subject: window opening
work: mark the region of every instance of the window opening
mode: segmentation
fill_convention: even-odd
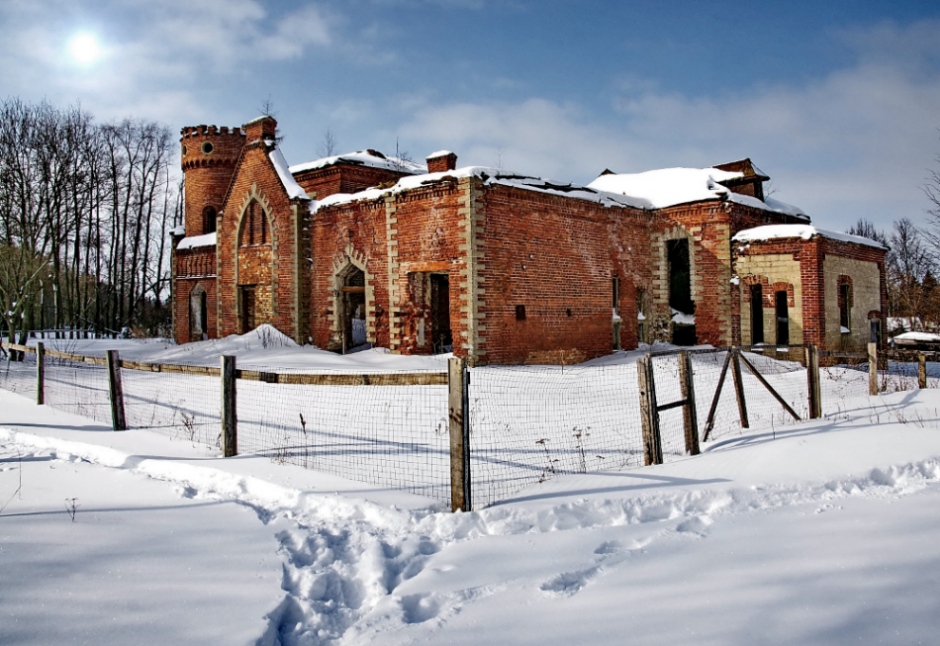
[[[775,292],[775,308],[777,325],[776,344],[780,346],[788,346],[790,342],[789,339],[789,319],[787,291],[783,290]]]
[[[846,282],[842,282],[839,287],[839,293],[840,329],[841,333],[845,334],[851,332],[851,327],[852,285]]]
[[[763,299],[762,285],[753,283],[750,287],[751,315],[751,341],[752,345],[764,343]]]

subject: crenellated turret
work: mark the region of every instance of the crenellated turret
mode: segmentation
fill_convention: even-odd
[[[235,128],[200,125],[195,127],[186,127],[181,130],[181,166],[184,173],[185,191],[184,216],[186,237],[191,237],[213,232],[217,229],[217,216],[222,207],[222,202],[232,179],[238,159],[245,145],[246,137],[240,126]]]

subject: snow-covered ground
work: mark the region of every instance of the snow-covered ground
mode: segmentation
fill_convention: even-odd
[[[940,610],[940,390],[907,391],[874,397],[847,398],[829,418],[726,437],[704,444],[704,454],[664,465],[561,476],[518,492],[512,499],[472,513],[446,514],[435,501],[248,456],[225,460],[208,456],[204,447],[141,429],[115,434],[103,426],[0,392],[0,644],[96,643],[355,644],[569,644],[777,644],[936,643]],[[279,359],[260,353],[254,363],[277,366]],[[373,351],[380,365],[391,360]]]

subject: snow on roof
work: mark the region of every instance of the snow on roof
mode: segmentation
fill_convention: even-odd
[[[184,238],[183,238],[177,246],[177,250],[183,250],[216,245],[217,237],[217,233],[214,232],[206,234]]]
[[[435,152],[434,152],[427,156],[426,159],[432,159],[449,155],[454,154],[452,151],[446,150],[440,150]]]
[[[933,333],[912,331],[910,332],[906,332],[893,337],[893,341],[897,344],[902,344],[906,343],[910,344],[915,343],[940,343],[940,335]]]
[[[339,163],[346,163],[413,174],[427,173],[427,167],[423,164],[390,156],[386,156],[379,152],[371,150],[362,150],[355,152],[323,158],[291,166],[289,170],[293,174],[326,167]]]
[[[770,198],[762,201],[755,197],[734,193],[720,183],[743,177],[742,172],[721,170],[717,168],[668,168],[632,174],[607,173],[597,178],[587,186],[591,188],[629,196],[649,202],[651,208],[663,208],[680,204],[709,200],[727,200],[754,208],[778,212],[808,220],[808,216],[799,208]]]
[[[270,151],[269,156],[282,183],[288,195],[292,199],[297,198],[310,199],[305,191],[294,179],[286,160],[281,152],[277,147]]]
[[[808,240],[817,235],[829,239],[874,247],[881,249],[888,249],[883,244],[868,238],[820,229],[811,225],[798,224],[781,224],[779,225],[766,225],[740,231],[731,239],[736,242],[751,242],[790,238],[799,238]]]
[[[598,177],[587,186],[590,188],[615,193],[647,201],[652,208],[663,208],[679,204],[707,200],[725,199],[730,191],[718,182],[742,177],[742,173],[725,171],[712,168],[699,169],[693,168],[668,168],[632,174],[608,174]]]
[[[400,193],[440,181],[446,177],[457,178],[476,177],[482,179],[487,186],[496,184],[596,202],[605,206],[631,206],[637,208],[649,208],[647,202],[574,184],[521,175],[489,167],[469,166],[451,171],[429,173],[401,178],[393,187],[382,189],[371,188],[354,194],[335,194],[311,205],[311,212],[323,207],[357,201],[378,199],[386,195]]]

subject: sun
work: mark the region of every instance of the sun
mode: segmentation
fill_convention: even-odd
[[[74,61],[83,64],[91,64],[101,56],[101,49],[97,39],[93,34],[87,33],[81,33],[72,37],[68,45],[68,51]]]

